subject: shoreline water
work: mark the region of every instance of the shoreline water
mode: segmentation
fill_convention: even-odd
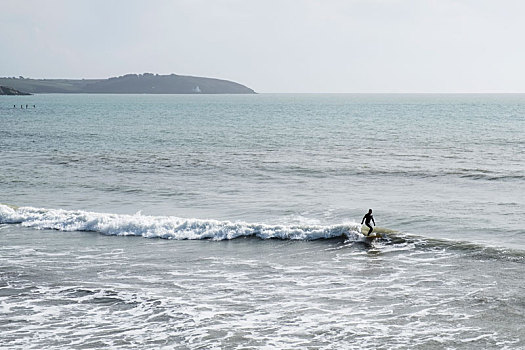
[[[224,241],[142,239],[108,236],[90,233],[37,230],[10,225],[0,225],[3,266],[0,302],[5,322],[0,322],[4,345],[14,349],[35,346],[58,348],[72,346],[125,348],[134,347],[215,348],[246,348],[303,346],[330,349],[360,347],[365,349],[381,347],[423,349],[445,347],[468,349],[473,347],[518,349],[524,345],[520,321],[523,310],[519,290],[524,260],[495,259],[478,252],[466,253],[455,248],[420,246],[407,242],[375,247],[356,242],[259,240],[250,237]],[[54,338],[35,337],[28,334],[29,329],[33,334],[54,333]]]

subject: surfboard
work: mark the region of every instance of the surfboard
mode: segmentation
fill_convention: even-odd
[[[385,238],[389,235],[392,234],[397,233],[397,231],[390,229],[376,226],[373,231],[371,235],[372,236],[367,236],[368,232],[369,232],[369,228],[363,225],[361,231],[361,232],[365,237],[376,238]]]

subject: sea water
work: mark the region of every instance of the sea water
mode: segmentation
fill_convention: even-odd
[[[12,349],[46,348],[287,349],[524,349],[525,284],[525,95],[377,95],[355,94],[165,95],[41,95],[0,98],[0,346]],[[371,207],[382,239],[368,240],[361,234],[361,218]]]

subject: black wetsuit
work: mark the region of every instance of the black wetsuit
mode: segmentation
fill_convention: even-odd
[[[372,214],[371,213],[367,213],[363,218],[362,222],[365,221],[365,225],[369,227],[369,230],[368,235],[372,234],[373,228],[370,224],[370,221],[374,222],[374,226],[375,224],[375,222]]]

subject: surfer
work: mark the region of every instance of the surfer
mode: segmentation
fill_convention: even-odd
[[[372,233],[373,229],[371,225],[370,226],[370,221],[372,221],[375,227],[375,224],[376,226],[372,213],[372,209],[369,209],[368,213],[364,215],[364,216],[361,223],[362,225],[364,221],[367,227],[368,225],[369,231],[367,234],[368,237],[371,233]]]

